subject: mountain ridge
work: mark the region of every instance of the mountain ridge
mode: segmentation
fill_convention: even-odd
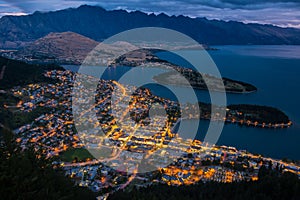
[[[261,44],[277,45],[284,44],[293,45],[300,44],[300,29],[290,28],[282,28],[271,25],[253,24],[245,24],[241,22],[210,20],[203,18],[192,18],[185,16],[169,16],[163,13],[157,15],[153,14],[147,14],[140,11],[134,11],[130,12],[123,10],[106,10],[101,7],[84,5],[77,8],[71,8],[62,10],[46,12],[35,12],[32,14],[24,16],[3,16],[0,20],[0,48],[18,48],[45,36],[51,32],[66,32],[71,31],[100,42],[113,35],[126,30],[143,27],[160,27],[172,29],[183,33],[191,37],[201,44],[216,45],[225,45],[230,44],[234,45]]]
[[[42,60],[46,62],[48,60],[52,62],[56,61],[64,63],[81,63],[90,51],[92,51],[99,43],[91,39],[76,33],[68,31],[69,32],[65,32],[57,33],[52,32],[45,36],[29,44],[15,53],[16,58],[22,58]]]

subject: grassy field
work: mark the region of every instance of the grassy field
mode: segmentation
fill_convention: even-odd
[[[84,161],[89,158],[89,159],[93,159],[94,158],[89,152],[89,151],[84,148],[71,148],[62,153],[60,155],[61,160],[67,162],[72,162],[76,157],[78,160],[79,161]]]

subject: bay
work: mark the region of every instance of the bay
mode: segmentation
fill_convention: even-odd
[[[300,55],[300,46],[216,46],[217,51],[207,51],[215,63],[223,77],[241,81],[253,84],[258,88],[258,92],[247,94],[227,94],[227,104],[252,104],[272,106],[284,111],[290,118],[294,124],[289,128],[281,129],[254,128],[232,124],[226,124],[223,129],[222,133],[217,144],[220,145],[233,146],[239,149],[244,149],[251,152],[274,158],[286,158],[300,160]],[[152,69],[150,74],[146,69],[141,68],[130,73],[123,83],[131,84],[133,80],[144,80],[151,81],[154,75],[165,72],[161,69]],[[188,93],[188,88],[172,86],[168,86],[170,89],[157,85],[153,84],[148,86],[156,95],[175,100],[176,96],[171,91],[175,89],[183,94]],[[132,68],[123,66],[108,69],[102,78],[118,80],[123,75],[129,72]],[[184,60],[179,58],[168,52],[163,52],[156,54],[161,58],[182,66],[193,67]],[[197,135],[197,139],[203,139],[206,133],[209,121],[201,120],[199,129]],[[210,102],[210,96],[207,91],[199,90],[194,90],[197,96],[199,101]],[[198,125],[196,120],[185,120],[185,131],[189,132],[189,127],[194,127]],[[75,71],[79,68],[75,66],[65,66],[66,69],[70,69]],[[191,54],[197,54],[197,52],[192,50],[185,50]]]
[[[227,104],[252,104],[272,106],[277,108],[285,112],[289,116],[293,123],[292,127],[285,129],[269,129],[263,128],[243,127],[233,124],[229,124],[225,125],[220,138],[217,144],[237,147],[239,149],[245,149],[251,152],[261,154],[275,158],[287,158],[300,160],[300,65],[300,46],[216,46],[217,51],[208,51],[217,66],[222,76],[225,77],[250,83],[254,85],[258,88],[258,92],[247,94],[227,94]],[[209,94],[205,91],[198,90],[197,95],[200,101],[209,102]],[[160,58],[175,62],[172,56],[167,53],[160,53]],[[208,121],[202,121],[199,126],[205,131],[208,125]],[[182,64],[189,68],[189,66],[177,57],[176,64]],[[196,121],[190,120],[190,126],[195,126]],[[203,131],[199,131],[198,137],[203,138]],[[195,53],[191,50],[190,53]]]

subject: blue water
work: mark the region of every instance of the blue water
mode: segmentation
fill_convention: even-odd
[[[273,106],[280,109],[286,113],[294,123],[293,126],[287,129],[266,129],[243,127],[231,124],[225,126],[217,144],[234,146],[240,149],[245,149],[251,152],[258,153],[275,158],[281,158],[300,159],[300,69],[300,46],[218,46],[219,51],[209,51],[209,53],[216,64],[222,76],[225,77],[250,83],[254,85],[258,88],[257,92],[249,94],[227,94],[227,104],[253,104]],[[158,55],[162,58],[189,67],[187,63],[181,59],[175,58],[174,60],[174,55],[165,52]],[[198,90],[197,94],[200,101],[210,102],[208,92]],[[198,138],[202,139],[209,122],[201,121],[201,127],[204,131],[198,133]],[[190,120],[190,126],[195,126],[196,121]]]
[[[294,123],[290,128],[284,129],[267,129],[246,127],[242,127],[238,125],[230,124],[225,125],[220,138],[217,144],[237,147],[239,149],[245,149],[251,152],[261,154],[275,158],[288,158],[298,160],[300,159],[300,107],[298,103],[300,99],[300,46],[217,46],[218,51],[209,51],[210,55],[216,64],[222,76],[225,77],[250,83],[254,85],[258,88],[257,92],[249,94],[227,94],[227,104],[253,104],[273,106],[280,109],[286,113]],[[130,84],[130,79],[152,79],[153,75],[163,72],[163,69],[151,70],[151,74],[141,69],[129,75],[128,84]],[[182,65],[186,67],[192,67],[184,60],[177,57],[169,53],[166,52],[158,54],[160,58],[168,60],[174,63]],[[131,69],[127,67],[123,68],[111,68],[105,75],[106,80],[112,78],[117,79],[123,74]],[[156,85],[150,85],[156,95],[172,99],[176,99],[171,91],[162,88]],[[210,102],[210,97],[207,91],[195,90],[199,101]],[[197,136],[199,139],[203,139],[209,123],[208,121],[200,121],[200,129]],[[189,120],[186,127],[196,126],[196,120]],[[188,88],[175,88],[184,94]],[[70,66],[66,68],[76,71],[76,67]],[[187,51],[192,54],[196,51]]]

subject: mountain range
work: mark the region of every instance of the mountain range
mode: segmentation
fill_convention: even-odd
[[[18,48],[23,46],[47,35],[52,32],[66,32],[70,31],[92,39],[99,42],[113,35],[126,30],[142,27],[161,27],[173,29],[188,35],[201,44],[214,45],[226,45],[231,44],[239,45],[254,44],[258,45],[267,44],[271,45],[280,44],[296,45],[300,44],[300,29],[290,28],[282,28],[271,25],[253,24],[245,24],[241,22],[212,20],[204,18],[192,18],[184,16],[169,16],[165,14],[148,14],[138,11],[130,12],[123,10],[117,10],[109,11],[97,6],[92,6],[84,5],[77,8],[72,8],[50,12],[36,12],[32,14],[24,16],[3,16],[0,20],[0,48]]]

